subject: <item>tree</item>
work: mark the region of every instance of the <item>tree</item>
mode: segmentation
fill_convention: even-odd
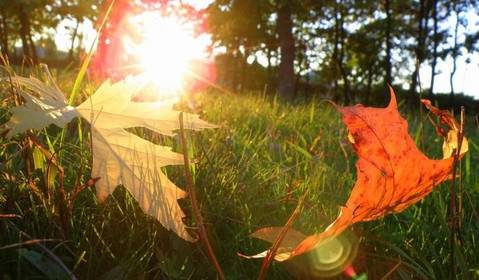
[[[43,33],[45,29],[50,27],[55,28],[59,22],[58,18],[51,17],[50,13],[56,11],[57,5],[58,3],[53,0],[21,0],[13,2],[12,6],[18,19],[20,26],[20,35],[24,56],[31,58],[33,63],[38,63],[38,57],[36,47],[33,38],[33,34],[38,33]]]
[[[383,48],[382,35],[382,28],[383,22],[379,20],[377,21],[372,21],[365,24],[350,36],[349,44],[349,48],[353,56],[351,64],[353,64],[352,72],[356,73],[356,82],[364,93],[365,103],[368,103],[371,97],[374,84],[378,84],[382,81],[392,81],[387,79],[387,58],[387,51],[385,56],[386,76],[384,76],[384,67],[382,61],[376,58]]]
[[[44,33],[49,28],[56,28],[59,18],[50,16],[57,13],[59,2],[54,0],[27,0],[5,1],[0,1],[0,25],[2,54],[6,55],[10,55],[9,48],[14,45],[18,37],[22,44],[22,49],[24,57],[31,59],[32,63],[37,63],[38,59],[34,35]]]
[[[244,76],[245,67],[241,68],[248,56],[257,54],[266,56],[268,63],[264,65],[270,75],[277,77],[279,95],[289,99],[302,89],[307,89],[312,80],[311,88],[320,88],[319,92],[332,93],[333,99],[341,99],[346,103],[352,102],[359,93],[369,98],[371,93],[380,89],[383,93],[385,84],[403,81],[410,84],[410,101],[417,99],[418,77],[420,68],[426,62],[431,63],[431,82],[429,92],[432,96],[438,63],[448,56],[454,60],[466,51],[477,52],[479,37],[476,33],[466,34],[464,12],[472,7],[476,0],[416,0],[400,1],[384,0],[380,1],[366,0],[359,1],[345,0],[275,0],[215,0],[211,6],[209,20],[214,43],[216,47],[224,47],[225,55],[222,66],[231,78],[232,88],[245,88],[239,77]],[[458,15],[453,8],[454,4],[459,11],[459,24],[456,35],[445,27],[448,23]],[[456,48],[453,46],[451,38],[457,38]],[[305,81],[307,86],[303,87]]]
[[[76,39],[79,37],[78,31],[81,24],[86,20],[90,20],[94,22],[97,17],[97,10],[101,3],[101,0],[61,0],[58,11],[62,19],[69,19],[75,23],[75,27],[71,31],[71,41],[69,51],[69,59],[73,61],[74,55],[74,51]]]
[[[271,23],[269,17],[272,12],[272,6],[269,1],[261,0],[224,0],[213,2],[207,9],[206,13],[208,17],[208,29],[212,34],[213,48],[225,48],[221,59],[226,63],[225,68],[221,70],[227,73],[223,80],[232,91],[242,91],[245,87],[247,76],[246,70],[247,66],[247,58],[259,51],[262,51],[269,56],[271,56],[275,45],[271,30]]]
[[[453,61],[452,69],[451,70],[449,79],[450,87],[450,101],[452,104],[455,92],[454,87],[454,77],[456,73],[457,69],[457,60],[458,56],[462,54],[462,50],[465,42],[459,42],[459,30],[460,26],[466,26],[467,24],[466,20],[461,16],[468,7],[468,1],[457,0],[459,1],[452,1],[449,5],[449,9],[451,13],[455,15],[455,21],[453,37],[453,43],[449,50],[449,53]]]
[[[392,16],[391,5],[390,0],[385,0],[384,3],[384,8],[386,16],[385,33],[385,43],[386,47],[385,64],[385,83],[393,84],[392,83],[392,73],[391,75],[392,69],[391,59],[392,43],[391,33],[392,25]]]
[[[290,1],[282,1],[277,4],[278,18],[277,20],[278,38],[280,50],[280,55],[281,59],[280,63],[278,81],[278,92],[280,96],[286,99],[292,99],[294,95],[295,89],[294,61],[295,57],[295,45],[293,35],[293,26],[291,6]]]
[[[9,51],[10,45],[9,47],[10,35],[11,37],[10,32],[12,29],[11,17],[8,16],[8,12],[6,2],[0,2],[0,40],[1,54],[6,58],[10,57],[9,56]]]
[[[428,23],[430,14],[431,6],[431,0],[420,0],[416,3],[414,8],[416,13],[413,23],[417,24],[416,30],[413,29],[413,33],[416,33],[415,39],[416,43],[413,47],[413,49],[415,56],[414,70],[411,76],[411,84],[410,89],[411,97],[415,95],[417,90],[418,82],[418,78],[419,70],[421,65],[425,59],[426,55],[426,42],[428,35]]]
[[[433,0],[432,9],[433,31],[432,39],[433,45],[432,55],[431,72],[431,79],[429,93],[430,98],[433,94],[434,85],[435,79],[436,69],[438,53],[438,46],[440,41],[438,29],[438,0]]]

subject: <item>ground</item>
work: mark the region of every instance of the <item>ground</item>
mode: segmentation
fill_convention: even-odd
[[[261,227],[283,225],[296,207],[299,198],[306,192],[305,207],[293,227],[308,234],[322,230],[336,217],[340,205],[344,204],[355,181],[355,154],[347,140],[347,132],[335,107],[319,98],[287,103],[273,97],[255,93],[236,95],[211,90],[192,95],[180,107],[200,114],[204,120],[220,125],[218,129],[188,134],[191,150],[197,160],[193,170],[199,201],[213,247],[228,279],[251,279],[256,277],[262,261],[240,258],[236,253],[253,254],[268,248],[268,244],[251,238],[249,234]],[[80,279],[139,279],[215,279],[215,272],[200,244],[185,242],[163,228],[159,223],[143,214],[132,197],[120,186],[103,206],[96,203],[93,188],[88,188],[79,194],[73,205],[71,215],[66,215],[55,189],[56,185],[52,184],[52,196],[42,200],[32,192],[25,173],[29,149],[22,134],[11,140],[0,139],[0,204],[3,213],[19,215],[0,219],[0,246],[7,246],[32,239],[52,239],[42,243]],[[450,270],[448,259],[450,254],[447,204],[450,183],[446,182],[424,200],[399,215],[391,215],[377,221],[355,225],[351,230],[360,242],[354,266],[358,272],[365,272],[371,280],[393,275],[398,279],[424,278],[429,279],[446,279]],[[460,231],[463,242],[456,250],[456,263],[460,278],[479,274],[479,258],[475,251],[479,227],[476,209],[479,201],[479,130],[470,118],[467,123],[467,135],[470,140],[470,150],[461,163],[462,176],[460,193],[462,226]],[[34,276],[62,278],[63,270],[35,244],[0,248],[0,275],[6,279],[26,279]],[[70,191],[76,180],[89,180],[89,158],[88,129],[75,122],[64,131],[65,142],[58,154],[65,172],[65,190]],[[401,108],[402,115],[407,117],[411,135],[421,149],[429,156],[440,158],[441,141],[436,135],[424,112]],[[44,131],[35,133],[40,142],[58,149],[60,129],[51,127]],[[296,272],[290,266],[274,263],[268,273],[268,279],[289,279]],[[185,185],[182,166],[166,168],[170,178],[181,187]],[[181,203],[187,214],[186,223],[194,228],[189,201],[184,199]],[[5,99],[1,114],[2,123],[6,121],[11,100]],[[44,180],[46,171],[37,168],[32,175],[37,182]],[[159,138],[181,151],[177,139]],[[68,79],[61,79],[61,88],[69,89]],[[94,86],[89,86],[82,92],[87,95]],[[8,98],[10,92],[4,87],[3,95]],[[150,134],[137,130],[139,134]]]

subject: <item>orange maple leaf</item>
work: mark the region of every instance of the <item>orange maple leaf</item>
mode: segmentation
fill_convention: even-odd
[[[442,124],[446,125],[450,130],[445,139],[444,152],[446,158],[439,160],[430,159],[419,150],[408,133],[408,125],[398,112],[395,94],[391,87],[390,91],[391,99],[389,105],[385,108],[366,107],[360,104],[353,106],[339,108],[349,132],[348,137],[354,148],[359,158],[356,163],[357,179],[346,205],[341,208],[339,216],[324,232],[306,237],[295,246],[288,244],[280,250],[275,259],[279,261],[283,261],[310,251],[327,238],[335,237],[351,225],[358,222],[375,220],[391,213],[399,213],[428,195],[438,185],[451,177],[454,159],[451,149],[457,149],[457,139],[463,139],[460,157],[467,151],[467,141],[465,137],[457,137],[460,133],[459,126],[449,112],[437,109],[427,100],[421,100],[431,112],[439,117]],[[270,241],[277,235],[277,227],[259,229],[251,236]],[[252,257],[263,257],[263,253]]]

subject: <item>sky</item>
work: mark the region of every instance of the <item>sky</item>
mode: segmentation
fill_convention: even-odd
[[[476,52],[475,55],[467,54],[461,55],[457,60],[457,68],[453,82],[455,92],[463,92],[464,94],[474,96],[474,98],[479,99],[479,56]],[[441,92],[446,93],[450,92],[450,87],[449,78],[453,67],[452,58],[448,57],[445,61],[439,59],[436,68],[437,73],[435,79],[434,92]],[[70,48],[70,32],[67,27],[74,28],[74,22],[67,20],[63,20],[59,25],[55,33],[55,39],[58,49],[66,51]],[[89,49],[95,39],[96,33],[90,21],[85,21],[80,27],[80,31],[84,36],[82,43],[84,49]],[[429,88],[431,77],[431,68],[428,62],[421,64],[419,78],[423,89]],[[479,24],[479,16],[473,12],[470,12],[465,15],[469,23],[467,30],[462,29],[458,33],[471,32],[477,32]],[[213,0],[184,0],[182,2],[191,4],[198,8],[206,8]],[[443,27],[453,29],[456,20],[452,19]],[[407,89],[409,83],[404,83],[403,88]]]
[[[479,55],[476,51],[475,55],[465,54],[459,57],[456,62],[457,68],[454,78],[454,92],[462,92],[467,95],[471,95],[478,99],[479,99]],[[450,85],[449,80],[450,74],[453,68],[453,61],[451,57],[448,57],[445,61],[441,60],[438,60],[437,69],[437,74],[435,78],[434,92],[450,92]],[[479,17],[475,12],[471,11],[466,13],[465,17],[469,23],[467,29],[462,28],[459,30],[459,34],[478,32],[479,26]],[[430,64],[426,63],[421,67],[419,75],[423,87],[429,88],[431,76],[431,69]],[[450,30],[453,30],[456,21],[452,18],[444,27]],[[449,38],[449,43],[453,44],[453,38]],[[465,38],[459,38],[460,41]],[[465,62],[469,59],[469,63]]]

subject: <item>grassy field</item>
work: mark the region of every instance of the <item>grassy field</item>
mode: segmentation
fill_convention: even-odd
[[[192,110],[210,122],[221,125],[219,129],[189,134],[191,149],[197,161],[194,166],[194,177],[202,213],[219,261],[228,279],[255,279],[262,261],[242,259],[237,253],[252,254],[265,250],[269,244],[250,238],[249,234],[261,227],[284,225],[296,206],[300,197],[307,192],[303,210],[293,227],[309,234],[322,230],[336,217],[339,207],[346,201],[355,179],[355,153],[347,141],[347,133],[339,114],[330,103],[316,99],[287,104],[269,96],[251,93],[240,96],[212,91],[192,97]],[[64,197],[58,183],[58,171],[41,156],[35,144],[19,135],[12,139],[0,138],[0,205],[2,214],[14,214],[0,218],[0,279],[64,278],[69,277],[54,258],[60,259],[79,279],[214,279],[216,273],[200,243],[188,243],[163,229],[159,223],[143,214],[134,200],[122,187],[118,188],[105,205],[97,205],[93,188],[88,187],[71,200],[69,195],[75,193],[74,186],[86,184],[90,173],[89,130],[77,121],[64,130],[52,126],[42,132],[33,132],[37,142],[56,154],[64,171]],[[399,215],[391,215],[377,221],[355,225],[352,230],[360,241],[358,255],[354,263],[356,270],[367,274],[372,279],[446,279],[451,269],[448,261],[450,253],[447,206],[449,198],[447,181],[429,196]],[[463,243],[455,249],[458,279],[479,278],[479,257],[476,251],[479,234],[479,217],[477,211],[479,199],[479,130],[468,120],[467,133],[471,146],[461,165],[461,215],[462,227],[460,232]],[[410,133],[426,155],[439,158],[442,144],[423,112],[401,110],[409,121]],[[275,262],[268,272],[268,279],[291,279],[294,268]],[[2,89],[2,106],[0,119],[3,124],[9,117],[7,110],[13,103],[7,84]],[[167,167],[168,176],[181,187],[185,185],[182,167]],[[189,201],[180,202],[188,215],[186,223],[194,227]],[[60,87],[67,91],[72,86],[68,78],[60,77]],[[174,146],[176,151],[181,151],[176,139],[159,139]],[[89,95],[93,87],[87,87],[82,94]],[[62,133],[65,140],[62,145],[60,140]],[[32,185],[41,187],[33,191]]]

